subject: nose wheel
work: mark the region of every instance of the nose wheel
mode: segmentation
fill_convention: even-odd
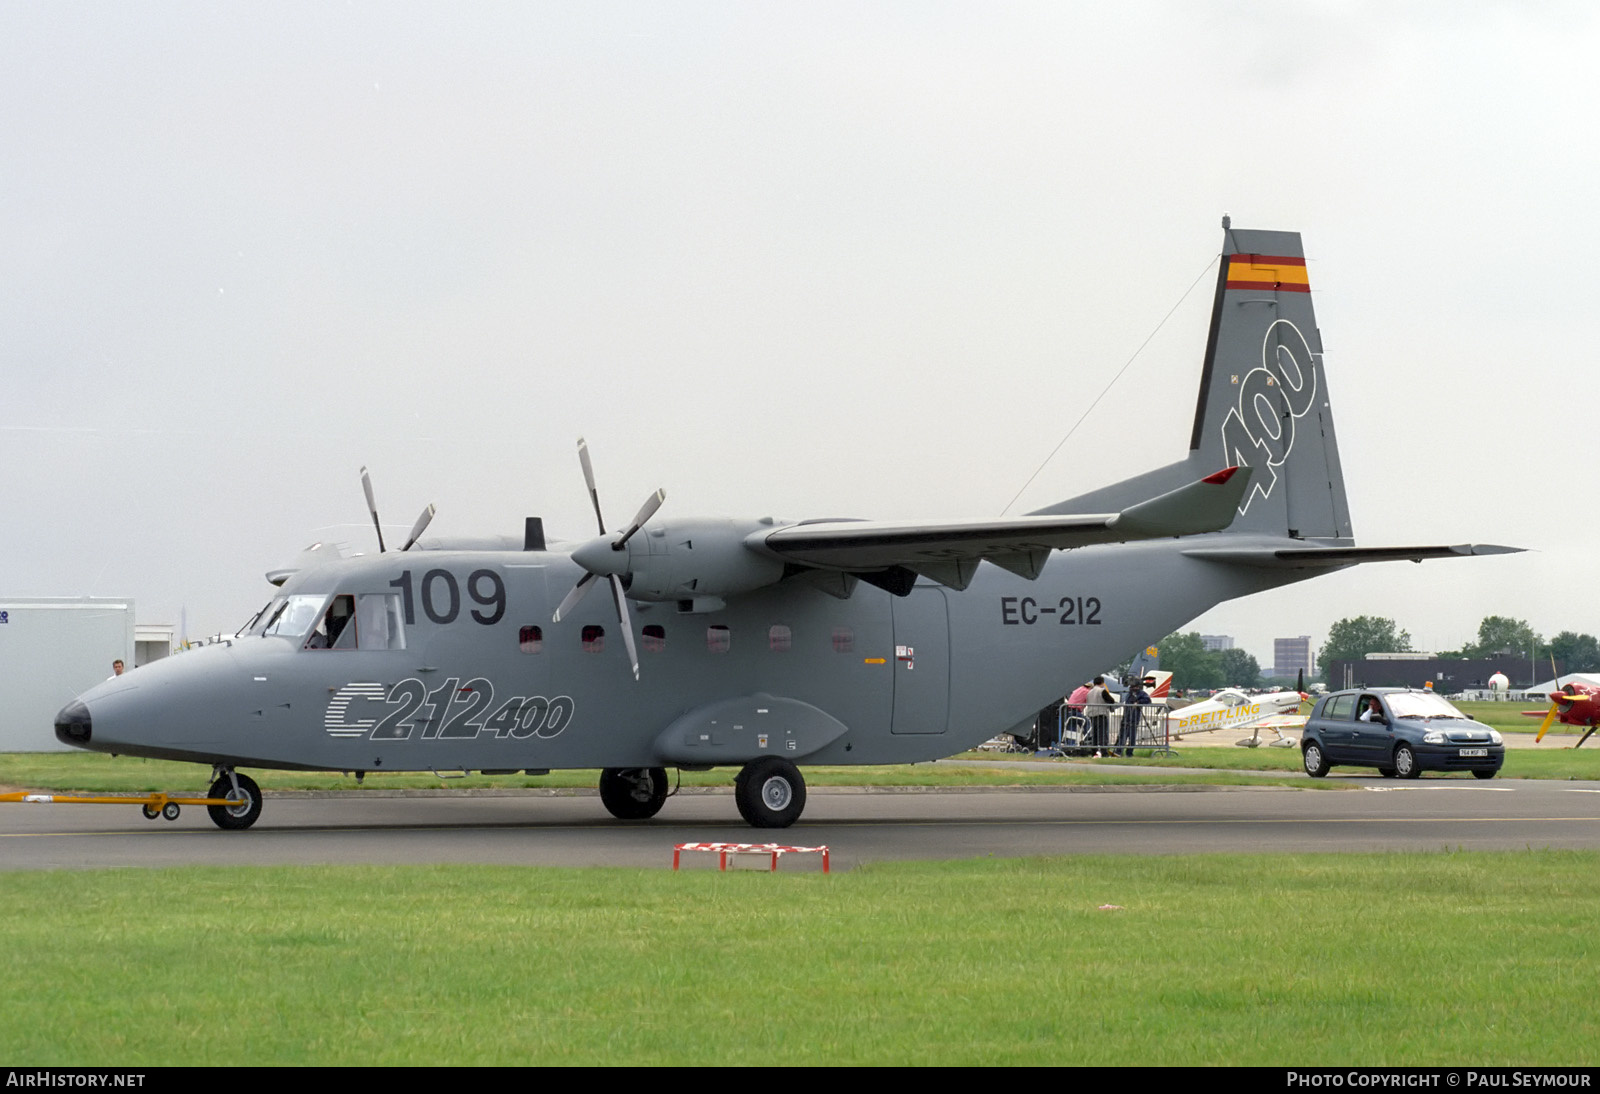
[[[251,827],[261,815],[263,802],[260,789],[253,779],[229,769],[218,769],[218,776],[210,787],[209,796],[239,802],[233,805],[207,805],[208,815],[217,826],[225,830],[242,830]]]

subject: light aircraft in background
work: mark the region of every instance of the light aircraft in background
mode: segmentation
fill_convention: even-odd
[[[1307,696],[1297,691],[1286,691],[1249,695],[1237,689],[1221,689],[1209,699],[1169,711],[1167,715],[1167,732],[1173,740],[1183,735],[1227,729],[1252,728],[1252,735],[1235,742],[1242,747],[1258,747],[1261,743],[1261,730],[1267,729],[1275,732],[1275,739],[1267,743],[1276,747],[1295,747],[1297,739],[1285,736],[1283,730],[1303,727],[1307,719],[1297,713]]]
[[[668,769],[734,768],[737,810],[754,827],[785,828],[801,816],[806,796],[800,765],[909,763],[945,757],[1028,723],[1064,686],[1226,601],[1360,563],[1498,554],[1514,548],[1476,545],[1365,547],[1354,544],[1304,255],[1297,233],[1231,229],[1227,223],[1188,457],[1170,465],[1009,520],[914,522],[656,517],[666,495],[655,492],[621,531],[608,530],[586,446],[578,454],[597,520],[596,536],[576,544],[547,543],[535,518],[521,537],[422,541],[420,524],[403,549],[341,560],[322,550],[273,575],[282,589],[236,639],[146,665],[86,692],[57,715],[58,739],[100,752],[211,764],[211,818],[223,828],[248,828],[262,812],[260,789],[240,768],[370,771],[529,771],[599,767],[600,801],[618,819],[651,818],[669,796]],[[585,595],[604,584],[610,598]]]
[[[1585,728],[1585,731],[1573,748],[1580,747],[1600,726],[1600,687],[1576,681],[1569,681],[1564,687],[1560,682],[1560,673],[1555,676],[1556,690],[1550,694],[1551,705],[1548,711],[1523,711],[1527,716],[1544,717],[1536,736],[1536,743],[1540,741],[1557,720],[1562,724]]]

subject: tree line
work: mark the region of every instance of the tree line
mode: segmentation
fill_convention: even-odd
[[[1547,640],[1536,633],[1526,621],[1491,614],[1480,622],[1476,640],[1457,649],[1435,651],[1440,658],[1478,659],[1506,655],[1531,658],[1544,664],[1553,656],[1564,672],[1600,672],[1600,640],[1590,634],[1564,630]],[[1257,659],[1240,649],[1206,650],[1199,632],[1173,633],[1157,644],[1162,668],[1173,673],[1173,686],[1187,690],[1203,690],[1224,687],[1256,687],[1265,683]],[[1316,655],[1319,680],[1329,662],[1362,660],[1368,653],[1413,652],[1410,635],[1388,617],[1360,616],[1338,620],[1330,627],[1327,639]]]
[[[1437,657],[1449,659],[1479,659],[1500,656],[1517,656],[1548,663],[1551,657],[1561,663],[1563,672],[1588,672],[1600,670],[1600,641],[1592,634],[1563,631],[1546,641],[1526,621],[1491,614],[1480,622],[1476,640],[1456,649],[1435,651]],[[1327,641],[1319,651],[1317,661],[1319,666],[1335,660],[1359,660],[1372,652],[1412,652],[1410,633],[1398,629],[1394,620],[1375,616],[1361,616],[1339,620],[1330,627]]]

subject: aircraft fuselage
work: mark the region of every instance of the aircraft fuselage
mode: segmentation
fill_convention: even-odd
[[[633,603],[642,674],[634,681],[610,604],[597,596],[560,624],[550,622],[553,606],[582,573],[563,552],[414,552],[358,558],[303,571],[282,587],[285,597],[390,597],[405,648],[306,648],[305,634],[246,636],[155,662],[85,693],[95,750],[229,765],[340,770],[500,770],[741,764],[768,752],[805,765],[907,763],[946,757],[1026,721],[1097,667],[1115,661],[1221,600],[1294,579],[1290,574],[1222,567],[1183,555],[1192,538],[1058,552],[1034,581],[985,564],[964,592],[920,582],[905,598],[862,584],[843,600],[800,582],[787,582],[739,598],[717,612],[686,614],[670,603]]]

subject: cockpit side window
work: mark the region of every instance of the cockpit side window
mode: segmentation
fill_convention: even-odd
[[[311,634],[307,637],[304,649],[354,649],[356,645],[356,629],[354,625],[354,598],[347,594],[333,597],[326,609],[317,620]]]
[[[303,648],[310,650],[393,650],[405,648],[404,629],[399,594],[341,594],[333,596],[319,616]]]
[[[396,594],[362,594],[356,597],[356,624],[359,650],[401,650],[406,647],[400,596]]]

